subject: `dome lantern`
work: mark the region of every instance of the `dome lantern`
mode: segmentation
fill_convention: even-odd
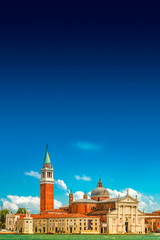
[[[109,199],[109,194],[108,190],[103,187],[101,179],[101,177],[98,182],[98,184],[96,188],[92,190],[91,195],[91,199],[93,199],[99,201],[106,199]]]

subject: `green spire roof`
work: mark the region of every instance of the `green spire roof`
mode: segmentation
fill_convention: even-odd
[[[48,143],[46,146],[46,151],[44,161],[43,163],[46,164],[51,164],[49,155],[48,150]]]

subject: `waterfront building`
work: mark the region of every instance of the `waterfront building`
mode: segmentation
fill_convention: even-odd
[[[147,213],[145,218],[146,232],[146,233],[151,232],[160,233],[160,210],[156,211],[155,211],[151,213]]]
[[[54,213],[44,213],[42,214],[34,214],[30,215],[30,217],[26,223],[26,218],[19,218],[15,225],[16,231],[18,233],[51,233],[80,234],[99,234],[99,218],[94,216],[88,216],[81,214],[76,214],[58,213],[60,214]]]
[[[24,215],[22,216],[25,217],[25,214],[17,214],[13,213],[10,211],[6,216],[6,229],[10,231],[15,231],[15,224],[18,218],[19,220],[20,216],[20,215]]]
[[[53,167],[51,167],[51,163],[48,151],[48,147],[47,145],[43,166],[41,169],[40,190],[40,214],[33,214],[27,213],[26,216],[22,215],[16,215],[12,216],[8,213],[7,218],[7,229],[10,229],[10,223],[12,217],[12,224],[14,221],[14,229],[19,233],[59,233],[59,232],[68,234],[71,233],[82,233],[87,234],[92,233],[96,234],[100,233],[117,234],[123,234],[128,233],[141,234],[145,234],[145,214],[138,209],[138,203],[137,195],[135,199],[130,196],[128,190],[125,197],[110,198],[108,190],[104,188],[100,177],[96,188],[91,191],[91,197],[89,198],[85,190],[83,198],[84,199],[74,200],[74,195],[71,189],[69,196],[69,203],[63,206],[58,209],[54,209],[54,186]]]

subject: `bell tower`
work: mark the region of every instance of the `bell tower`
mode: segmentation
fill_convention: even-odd
[[[85,189],[85,192],[83,196],[83,199],[88,199],[88,196]]]
[[[41,172],[40,189],[40,212],[48,211],[52,211],[54,208],[54,184],[53,171],[53,167],[51,167],[50,156],[49,158],[48,148],[48,144],[46,147],[45,159],[44,157],[43,167],[41,168]]]
[[[74,196],[72,192],[72,190],[71,188],[69,195],[69,204],[71,204],[73,202],[74,198]]]

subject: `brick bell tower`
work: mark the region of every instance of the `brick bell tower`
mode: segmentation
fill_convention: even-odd
[[[48,144],[46,147],[45,159],[44,157],[43,167],[41,168],[41,172],[40,189],[40,212],[48,211],[52,211],[54,208],[54,185],[53,170],[53,166],[51,169],[51,164],[49,155],[48,150]]]

